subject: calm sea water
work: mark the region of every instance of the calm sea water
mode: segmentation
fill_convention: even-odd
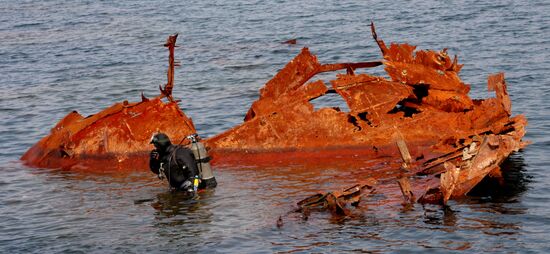
[[[0,9],[0,253],[96,252],[180,252],[203,251],[243,253],[254,252],[334,252],[395,251],[412,252],[464,250],[474,252],[547,252],[550,248],[547,238],[550,232],[550,178],[548,171],[550,87],[550,3],[546,1],[415,1],[400,2],[384,1],[80,1],[2,1]],[[158,85],[165,82],[167,52],[162,46],[168,34],[180,32],[176,57],[184,64],[176,72],[175,97],[182,99],[181,105],[203,135],[212,136],[240,123],[251,102],[258,97],[258,89],[306,45],[325,63],[374,60],[380,58],[379,50],[371,38],[368,23],[375,20],[379,36],[386,41],[407,42],[426,49],[448,48],[465,65],[460,77],[472,86],[472,97],[487,98],[486,76],[501,71],[506,73],[515,114],[525,114],[530,122],[526,138],[534,143],[506,162],[508,186],[505,190],[451,203],[451,208],[415,205],[412,210],[405,210],[399,205],[383,204],[383,198],[368,201],[378,204],[345,220],[335,220],[327,214],[315,213],[306,221],[288,213],[296,201],[314,192],[330,190],[346,180],[336,176],[363,169],[337,168],[305,169],[300,166],[243,168],[215,168],[219,186],[214,192],[204,194],[199,201],[189,201],[167,191],[167,187],[148,172],[96,175],[24,167],[18,159],[30,146],[46,135],[56,122],[73,109],[87,116],[121,100],[137,101],[142,90],[147,96],[156,96]],[[317,106],[341,104],[341,101],[327,99]],[[279,42],[298,38],[298,45],[286,45]],[[282,214],[286,223],[279,229],[275,223]],[[367,72],[383,76],[382,67]]]

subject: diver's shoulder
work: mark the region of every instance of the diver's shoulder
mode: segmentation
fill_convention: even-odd
[[[189,147],[182,145],[175,145],[175,148],[177,153],[186,154],[192,153],[191,149]]]

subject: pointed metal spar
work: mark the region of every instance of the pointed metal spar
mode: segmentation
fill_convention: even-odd
[[[178,32],[174,34],[169,36],[164,46],[168,48],[169,50],[169,65],[167,73],[167,82],[163,88],[159,86],[159,88],[161,92],[161,96],[167,97],[170,102],[174,102],[172,95],[172,92],[174,84],[173,82],[174,78],[174,66],[180,66],[180,64],[179,63],[175,63],[174,56],[174,50],[176,46],[176,41],[178,36]]]

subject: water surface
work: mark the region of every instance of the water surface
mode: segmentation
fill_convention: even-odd
[[[202,251],[231,252],[328,252],[401,251],[412,252],[465,250],[472,252],[546,252],[550,246],[547,241],[550,218],[549,177],[547,173],[550,125],[548,121],[550,86],[550,4],[546,1],[499,1],[408,1],[403,3],[364,1],[304,1],[300,3],[289,1],[42,1],[0,1],[0,168],[0,253],[97,252],[179,252]],[[181,106],[203,135],[212,136],[240,123],[249,106],[257,97],[259,88],[306,45],[324,63],[376,60],[380,58],[379,50],[371,38],[368,23],[376,21],[378,35],[386,41],[407,42],[425,49],[448,48],[464,65],[460,77],[472,86],[472,98],[494,96],[487,91],[486,78],[491,73],[505,71],[514,114],[525,114],[529,121],[526,138],[534,143],[506,161],[508,188],[451,203],[451,208],[415,205],[410,211],[397,204],[385,203],[385,197],[375,196],[364,210],[345,220],[334,219],[328,214],[312,214],[307,221],[294,214],[285,215],[305,195],[328,190],[344,181],[342,173],[369,169],[335,168],[304,169],[301,165],[278,167],[214,168],[220,186],[213,192],[203,194],[199,201],[191,201],[167,191],[167,187],[148,172],[121,174],[87,174],[24,167],[17,160],[28,148],[48,133],[55,123],[73,109],[86,116],[122,100],[138,101],[142,92],[151,97],[158,94],[157,86],[165,82],[167,52],[162,46],[168,34],[180,32],[176,57],[184,65],[176,70],[174,96],[182,100]],[[326,100],[317,106],[341,106],[341,101]],[[298,45],[286,45],[279,42],[298,38]],[[366,71],[378,75],[385,75],[381,67]],[[276,227],[275,222],[283,214],[284,227]]]

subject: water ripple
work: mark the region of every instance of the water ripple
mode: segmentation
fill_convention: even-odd
[[[181,2],[159,1],[25,1],[4,1],[0,10],[0,152],[2,177],[0,181],[0,253],[63,252],[245,252],[411,252],[440,251],[503,252],[544,251],[549,248],[547,241],[549,219],[547,173],[550,124],[548,114],[550,51],[550,5],[547,1],[505,2],[480,1],[432,2],[421,1],[397,2],[342,1],[331,3],[319,1],[189,1]],[[472,84],[472,97],[483,98],[495,95],[487,92],[487,76],[491,73],[505,71],[515,113],[524,113],[530,121],[526,137],[534,143],[505,162],[508,185],[504,192],[481,193],[469,199],[452,203],[450,209],[434,206],[416,206],[411,210],[385,203],[386,196],[375,196],[350,219],[336,220],[325,214],[312,214],[307,222],[294,213],[287,216],[283,228],[275,227],[276,219],[290,210],[305,195],[337,186],[351,177],[334,168],[307,170],[298,166],[271,168],[216,168],[219,187],[195,202],[172,193],[150,173],[90,175],[54,170],[29,169],[17,162],[22,153],[47,133],[59,119],[74,109],[86,116],[122,100],[138,101],[140,92],[150,96],[156,95],[158,85],[165,82],[166,54],[162,44],[169,33],[180,32],[176,57],[183,65],[176,71],[174,96],[181,99],[186,114],[192,117],[200,133],[212,136],[240,123],[250,104],[258,95],[258,89],[299,52],[302,47],[309,47],[322,63],[368,61],[380,59],[379,50],[372,40],[368,26],[371,20],[376,22],[379,36],[386,41],[408,42],[425,49],[447,48],[465,64],[461,74],[464,81]],[[316,102],[316,108],[340,102],[330,99]],[[365,70],[370,74],[385,75],[382,68]],[[297,45],[280,44],[293,37],[299,41]],[[318,79],[329,80],[332,75],[319,75]]]

